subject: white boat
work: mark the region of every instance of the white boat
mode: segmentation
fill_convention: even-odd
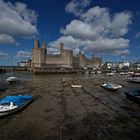
[[[109,76],[115,75],[113,74],[115,73],[111,72],[106,74]]]
[[[10,83],[15,83],[19,81],[19,79],[18,78],[14,76],[11,76],[7,78],[6,81]]]
[[[106,89],[111,90],[116,90],[122,88],[122,86],[117,84],[109,83],[103,83],[101,86]]]
[[[83,86],[81,85],[76,85],[72,84],[71,87],[76,88],[81,88]]]
[[[120,72],[120,75],[124,75],[125,73],[124,72]]]
[[[97,74],[101,74],[102,72],[101,71],[97,71]]]

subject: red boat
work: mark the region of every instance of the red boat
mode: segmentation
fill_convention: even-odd
[[[134,73],[130,75],[133,77],[140,77],[140,73]]]

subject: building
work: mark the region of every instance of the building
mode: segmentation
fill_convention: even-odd
[[[103,67],[105,68],[103,69],[118,69],[129,68],[130,64],[129,62],[124,61],[122,62],[106,62]]]
[[[106,62],[103,66],[104,69],[114,69],[118,68],[119,63],[117,62]]]
[[[17,64],[18,67],[31,67],[31,60],[30,59],[26,61],[19,61]]]
[[[73,54],[72,50],[64,49],[64,44],[62,43],[60,43],[60,54],[55,55],[49,54],[47,54],[47,45],[45,42],[41,48],[40,45],[39,40],[36,39],[34,43],[34,47],[32,51],[32,67],[39,68],[63,68],[61,67],[66,68],[72,68],[73,66]]]
[[[121,62],[120,62],[118,66],[121,70],[123,68],[128,68],[130,65],[130,63],[125,61]]]
[[[34,44],[34,48],[32,50],[32,58],[31,67],[36,68],[83,68],[87,67],[98,68],[100,67],[102,63],[102,59],[97,57],[88,58],[84,55],[80,53],[75,56],[73,56],[73,52],[72,50],[64,49],[64,44],[62,43],[60,43],[60,53],[56,55],[52,54],[48,54],[47,51],[47,45],[45,42],[42,47],[41,47],[38,39],[35,39]]]
[[[76,56],[72,59],[74,60],[73,63],[73,67],[76,68],[80,67],[81,68],[94,68],[95,69],[100,68],[100,67],[102,64],[102,58],[101,57],[97,57],[87,58],[83,53],[82,55],[80,51],[79,55],[78,53],[77,56]]]
[[[130,65],[130,66],[132,70],[140,70],[140,62],[137,62]]]

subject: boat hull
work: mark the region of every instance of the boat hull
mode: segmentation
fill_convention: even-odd
[[[27,101],[22,105],[16,108],[9,111],[4,111],[0,112],[0,117],[11,115],[13,114],[21,111],[29,105],[34,99],[35,98],[32,99]]]
[[[82,88],[82,85],[71,85],[71,87],[76,88]]]
[[[115,91],[121,88],[123,86],[118,85],[114,87],[111,87],[106,84],[104,84],[100,86],[106,89],[111,91]]]

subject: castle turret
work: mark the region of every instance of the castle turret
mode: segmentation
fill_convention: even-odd
[[[40,47],[39,40],[36,38],[34,42],[34,48],[39,48]]]
[[[60,54],[63,54],[64,48],[64,43],[60,43]]]
[[[45,50],[45,54],[47,54],[47,43],[45,41],[42,48]]]

